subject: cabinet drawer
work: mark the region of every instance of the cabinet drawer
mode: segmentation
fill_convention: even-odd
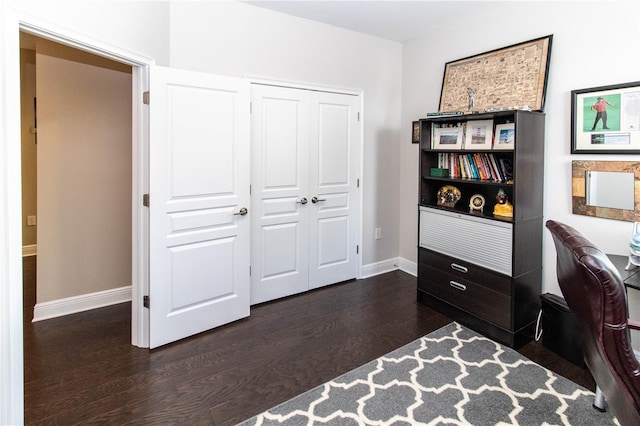
[[[420,264],[419,273],[418,287],[423,290],[484,320],[510,330],[511,322],[511,298],[507,295],[492,290],[434,268]]]
[[[511,281],[510,277],[482,268],[470,263],[448,256],[423,249],[419,249],[419,263],[423,263],[427,266],[437,269],[461,279],[471,280],[477,284],[486,287],[491,290],[497,291],[511,296]]]

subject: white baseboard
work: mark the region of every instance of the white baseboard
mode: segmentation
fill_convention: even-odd
[[[369,264],[363,265],[361,278],[367,278],[389,272],[399,269],[398,264],[398,258],[390,259]]]
[[[399,269],[409,274],[417,277],[417,263],[401,257],[398,260]]]
[[[37,245],[33,244],[35,245],[26,245],[22,247],[22,256],[24,257],[37,255]]]
[[[417,263],[403,258],[399,257],[364,265],[362,268],[362,279],[371,277],[396,270],[400,270],[417,277]]]
[[[131,285],[119,288],[77,296],[36,304],[34,308],[34,315],[33,322],[39,321],[80,312],[107,306],[125,302],[131,301]]]

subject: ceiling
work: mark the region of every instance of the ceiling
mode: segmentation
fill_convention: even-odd
[[[445,25],[452,25],[452,21],[459,22],[466,17],[474,15],[479,11],[495,7],[500,1],[469,0],[465,1],[451,0],[447,1],[437,0],[416,0],[412,1],[396,0],[379,1],[357,0],[329,0],[319,1],[315,0],[273,1],[267,0],[251,1],[239,0],[244,3],[354,31],[398,42],[404,42],[432,32]]]

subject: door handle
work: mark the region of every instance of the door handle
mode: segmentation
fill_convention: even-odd
[[[244,207],[243,207],[239,210],[240,211],[232,214],[235,215],[239,215],[243,216],[247,214],[248,213],[248,209]]]
[[[308,200],[307,199],[303,197],[301,200],[295,202],[303,205],[304,205],[308,203]]]
[[[325,201],[327,200],[325,199],[318,199],[318,198],[314,196],[313,198],[312,196],[312,203],[314,203],[314,204],[318,202]]]

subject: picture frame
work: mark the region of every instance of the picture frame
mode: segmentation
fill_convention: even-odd
[[[433,144],[432,149],[437,150],[461,150],[463,142],[464,129],[461,125],[456,127],[433,127]]]
[[[493,120],[469,120],[466,124],[464,149],[480,150],[490,150],[493,142]]]
[[[571,154],[640,154],[640,81],[575,90],[571,91]]]
[[[413,121],[412,124],[412,144],[416,144],[420,142],[420,133],[421,135],[420,122],[418,121]]]
[[[543,110],[545,100],[553,34],[542,37],[449,62],[445,64],[439,108],[439,112],[462,111],[487,111],[509,109],[520,109]]]
[[[513,150],[515,146],[515,128],[514,123],[506,123],[504,124],[497,124],[495,127],[493,147],[494,150]]]

